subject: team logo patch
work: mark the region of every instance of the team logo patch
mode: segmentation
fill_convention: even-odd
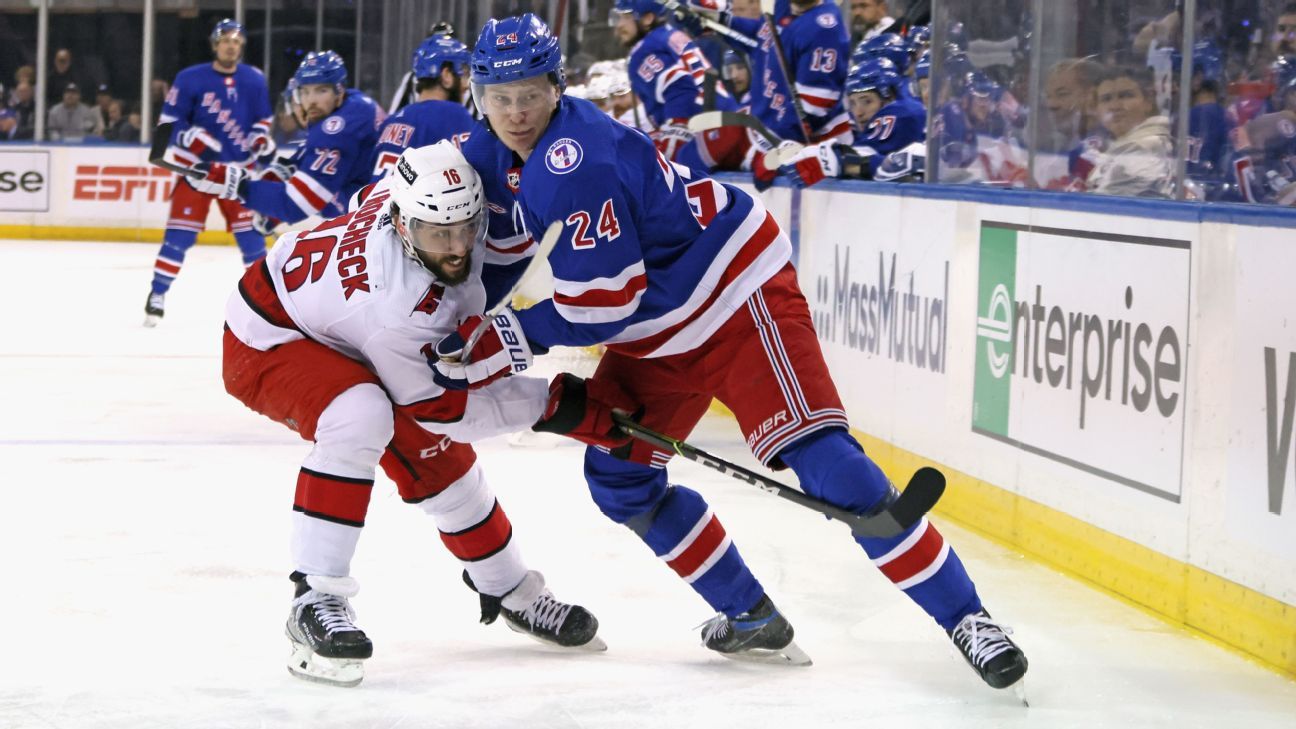
[[[520,168],[515,167],[507,170],[506,175],[506,183],[511,192],[517,194],[520,190]]]
[[[339,116],[330,116],[324,121],[323,128],[326,133],[335,134],[341,131],[345,126],[345,120]]]
[[[818,24],[825,28],[831,28],[837,26],[837,21],[836,17],[827,13],[817,15],[816,19]]]
[[[553,143],[549,148],[546,154],[546,165],[551,172],[560,175],[568,173],[575,169],[581,162],[583,155],[582,149],[575,140],[568,138],[561,138]]]

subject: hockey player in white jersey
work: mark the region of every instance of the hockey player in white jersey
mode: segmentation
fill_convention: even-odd
[[[294,598],[286,629],[294,650],[287,668],[299,677],[340,685],[358,685],[373,644],[355,622],[349,600],[359,588],[349,569],[364,522],[377,465],[381,465],[404,499],[431,514],[446,547],[465,565],[465,580],[480,594],[483,623],[503,614],[510,628],[558,646],[602,650],[597,621],[587,609],[555,600],[540,573],[528,569],[512,536],[511,524],[489,488],[469,443],[479,438],[529,428],[566,435],[588,443],[615,445],[628,441],[611,423],[611,405],[628,405],[615,394],[586,389],[581,379],[562,374],[551,383],[531,377],[507,377],[473,390],[448,391],[437,385],[425,355],[465,317],[482,313],[487,299],[480,278],[485,242],[485,200],[479,178],[454,145],[444,142],[403,152],[393,174],[361,191],[353,213],[326,221],[311,231],[287,233],[263,260],[249,269],[228,301],[222,373],[227,391],[252,409],[290,427],[314,444],[297,477],[292,528]]]

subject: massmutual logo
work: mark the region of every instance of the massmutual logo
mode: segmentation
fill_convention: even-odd
[[[1190,249],[1186,241],[987,223],[982,223],[978,272],[972,420],[972,431],[1099,477],[1177,502],[1180,498],[1185,403]]]

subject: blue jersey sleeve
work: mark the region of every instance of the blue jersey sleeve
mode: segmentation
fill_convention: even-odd
[[[613,157],[601,163],[587,160],[563,179],[548,179],[524,189],[527,226],[534,236],[541,237],[549,224],[555,221],[563,223],[561,238],[549,258],[555,282],[555,296],[517,314],[528,340],[547,348],[557,345],[583,346],[605,341],[626,328],[647,287],[647,276],[631,205],[619,180]]]
[[[263,73],[258,69],[248,67],[253,74],[255,91],[252,102],[252,112],[255,122],[253,128],[258,131],[268,134],[274,119],[274,110],[270,100],[269,90]]]
[[[265,181],[249,181],[246,202],[250,208],[265,215],[290,223],[297,222],[320,212],[333,202],[349,178],[352,168],[362,154],[356,142],[363,129],[355,125],[348,134],[349,124],[337,113],[310,127],[307,138],[296,158],[296,169],[287,182]]]
[[[195,98],[199,91],[193,85],[193,75],[183,71],[177,77],[168,92],[159,117],[159,123],[173,122],[177,134],[191,125]]]

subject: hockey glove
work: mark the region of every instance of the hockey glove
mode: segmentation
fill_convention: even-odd
[[[860,157],[848,145],[834,145],[825,143],[806,147],[779,167],[779,173],[789,177],[795,186],[802,188],[808,187],[826,178],[844,177],[847,164],[851,159]]]
[[[693,140],[693,135],[687,126],[687,119],[669,119],[660,127],[650,134],[658,150],[667,161],[674,161],[681,148]]]
[[[250,162],[275,154],[277,146],[272,137],[263,131],[257,131],[252,134],[248,145],[249,161]]]
[[[246,170],[237,166],[216,162],[216,163],[196,165],[194,169],[205,174],[201,178],[185,175],[185,179],[195,190],[224,199],[236,200],[245,196],[248,174]]]
[[[436,383],[450,390],[476,389],[507,375],[526,370],[534,360],[532,350],[522,331],[520,323],[511,309],[506,308],[493,321],[467,354],[465,365],[465,343],[483,319],[479,316],[472,316],[462,322],[456,331],[439,341],[434,349],[439,360],[431,362]]]
[[[194,126],[181,131],[176,137],[175,143],[168,147],[165,157],[169,162],[183,166],[189,167],[197,165],[202,162],[204,155],[208,153],[219,154],[222,148],[221,143],[202,127]]]
[[[757,151],[753,157],[752,168],[754,185],[759,192],[769,188],[780,171],[781,160],[789,158],[798,154],[803,150],[803,146],[799,143],[789,140],[784,140],[776,148],[766,151]]]
[[[544,416],[532,427],[533,431],[555,433],[591,445],[615,448],[625,445],[631,439],[612,420],[613,408],[629,413],[635,409],[635,403],[614,384],[598,380],[586,380],[568,373],[561,373],[552,380],[549,390],[549,400]]]

